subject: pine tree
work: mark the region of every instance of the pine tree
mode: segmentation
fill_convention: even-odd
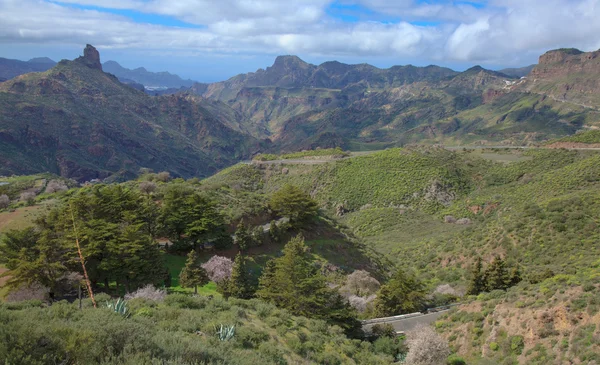
[[[415,312],[421,310],[423,306],[425,298],[425,294],[423,286],[417,279],[401,270],[398,270],[386,284],[381,287],[375,302],[375,311],[378,316],[387,316]]]
[[[246,258],[240,253],[238,253],[234,261],[231,277],[230,277],[227,290],[230,295],[236,298],[245,299],[249,299],[253,297],[255,290],[250,274],[247,267]]]
[[[282,257],[269,261],[265,267],[261,276],[259,289],[256,294],[260,298],[279,307],[284,308],[297,315],[323,319],[332,324],[338,325],[345,329],[347,334],[354,335],[360,330],[360,325],[356,320],[356,314],[337,292],[327,287],[325,277],[320,273],[301,236],[297,236],[288,242],[284,248]]]
[[[477,295],[484,291],[486,286],[484,279],[483,266],[481,257],[478,256],[471,270],[471,276],[469,284],[467,290],[467,295]]]
[[[183,287],[194,287],[194,293],[197,294],[197,287],[205,285],[210,282],[205,269],[201,267],[198,258],[198,254],[195,250],[191,250],[188,256],[185,266],[181,272],[179,278],[180,285]]]
[[[497,255],[490,264],[486,270],[486,286],[488,291],[497,290],[506,290],[510,285],[510,279],[509,274],[507,270],[505,262]]]
[[[235,242],[238,246],[240,251],[244,252],[245,251],[250,247],[252,242],[252,238],[248,229],[247,230],[242,220],[236,229],[235,236]]]

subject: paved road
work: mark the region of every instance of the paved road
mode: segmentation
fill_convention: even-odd
[[[440,317],[450,311],[448,310],[442,311],[404,319],[394,320],[378,323],[381,324],[391,324],[397,332],[405,332],[413,329],[419,325],[429,325],[436,321]],[[367,324],[363,326],[364,330],[368,331],[375,323],[371,324]]]

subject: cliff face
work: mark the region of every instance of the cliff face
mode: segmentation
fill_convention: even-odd
[[[539,58],[539,63],[530,73],[526,87],[528,91],[545,94],[560,101],[566,101],[596,109],[600,109],[600,51],[590,52],[584,52],[574,49],[561,49],[547,52]]]

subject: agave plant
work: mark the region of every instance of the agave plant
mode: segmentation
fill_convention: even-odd
[[[228,326],[224,326],[222,323],[217,331],[216,325],[215,328],[216,332],[220,341],[228,341],[232,339],[234,337],[235,333],[235,325]]]
[[[118,298],[116,302],[114,300],[106,302],[106,306],[111,310],[121,315],[126,318],[128,318],[131,314],[127,306],[127,302],[124,300],[120,298]]]

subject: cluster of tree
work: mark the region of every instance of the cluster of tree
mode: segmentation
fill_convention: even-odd
[[[248,227],[241,221],[237,228],[235,232],[235,244],[237,244],[241,252],[245,252],[249,248],[262,245],[264,242],[264,233],[262,227],[258,226],[253,228]]]
[[[122,185],[96,185],[83,188],[58,207],[36,221],[35,227],[7,233],[0,244],[0,262],[5,264],[12,274],[9,284],[13,289],[38,283],[50,289],[50,293],[60,294],[63,279],[68,272],[81,272],[81,264],[78,258],[75,243],[78,238],[83,253],[90,280],[95,287],[102,282],[106,291],[110,284],[115,282],[117,291],[123,286],[127,292],[148,284],[161,284],[170,280],[154,238],[165,235],[187,247],[197,248],[204,242],[211,241],[221,247],[229,245],[232,239],[226,232],[227,226],[212,203],[191,188],[178,184],[167,187],[161,202],[155,201],[153,195]]]
[[[482,257],[477,257],[471,271],[471,276],[468,287],[467,292],[468,295],[477,295],[482,292],[497,290],[505,290],[517,284],[521,281],[521,274],[516,266],[511,269],[508,268],[505,261],[497,255],[487,266],[484,271]]]
[[[271,195],[269,203],[270,208],[277,214],[289,218],[289,222],[292,227],[298,228],[314,217],[318,214],[318,205],[309,195],[299,188],[293,185],[286,185]]]
[[[267,262],[259,281],[259,288],[256,294],[260,299],[286,309],[296,315],[324,319],[330,323],[336,324],[345,329],[346,333],[350,335],[358,335],[361,331],[360,324],[356,319],[356,312],[351,308],[346,300],[334,289],[329,288],[325,277],[320,271],[315,260],[308,250],[302,237],[298,236],[288,242],[284,248],[282,256]]]

